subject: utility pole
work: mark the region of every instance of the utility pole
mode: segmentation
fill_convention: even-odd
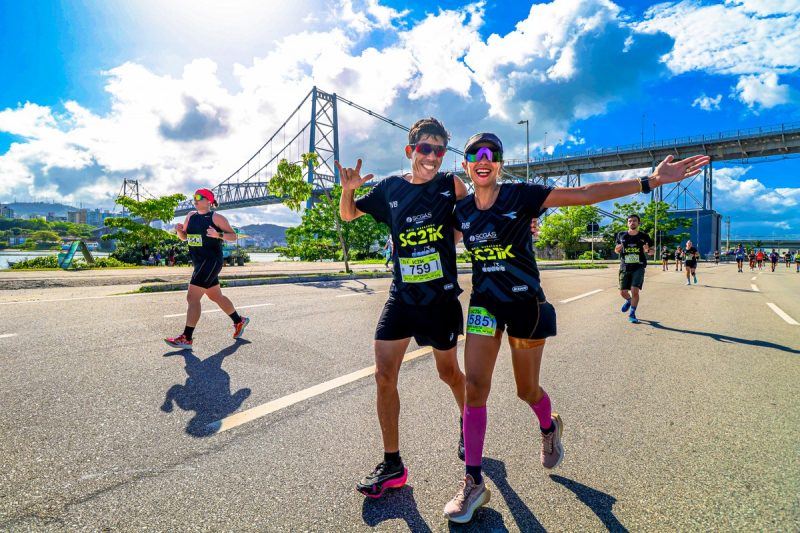
[[[520,125],[524,123],[526,127],[526,182],[530,182],[529,167],[530,158],[529,139],[529,120],[521,120],[517,123]]]
[[[731,220],[729,215],[725,218],[726,230],[726,251],[731,249],[730,248],[730,224]]]

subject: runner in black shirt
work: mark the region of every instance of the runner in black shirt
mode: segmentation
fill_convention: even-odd
[[[377,325],[374,345],[376,366],[377,408],[384,445],[384,460],[357,484],[357,490],[366,496],[376,498],[382,495],[385,489],[403,487],[408,474],[399,454],[399,397],[397,385],[400,366],[412,336],[420,346],[431,345],[440,377],[450,387],[460,413],[463,413],[465,380],[458,363],[456,346],[463,329],[463,312],[457,296],[462,292],[458,285],[452,213],[457,199],[467,195],[466,185],[454,174],[439,173],[450,135],[438,120],[431,118],[417,121],[409,132],[405,154],[411,161],[411,174],[387,177],[379,182],[364,196],[355,200],[354,191],[371,179],[373,174],[360,177],[361,159],[354,168],[344,168],[337,162],[342,188],[340,215],[347,222],[367,213],[390,227],[393,244],[393,280],[389,296]],[[463,459],[463,437],[460,438],[458,453]]]
[[[669,269],[669,265],[668,256],[669,254],[667,246],[663,246],[661,252],[662,267],[662,271],[668,271]]]
[[[620,255],[620,264],[619,283],[620,295],[626,300],[620,310],[624,313],[630,310],[629,319],[630,323],[639,323],[635,313],[639,302],[639,293],[643,286],[647,260],[646,255],[650,254],[653,243],[649,235],[639,232],[640,218],[637,214],[630,214],[627,219],[628,231],[619,233],[616,239],[615,252]]]
[[[536,416],[542,435],[540,458],[545,469],[560,465],[564,455],[561,439],[563,425],[559,416],[552,412],[550,399],[538,383],[545,338],[556,334],[555,310],[547,301],[541,286],[526,219],[537,215],[544,208],[574,205],[587,205],[632,194],[696,175],[710,158],[696,155],[674,164],[670,155],[649,178],[599,183],[573,188],[552,188],[531,184],[500,184],[497,180],[503,166],[502,141],[492,133],[475,134],[466,144],[463,167],[472,180],[475,192],[457,203],[455,215],[467,249],[472,259],[473,291],[470,298],[465,355],[467,382],[464,424],[466,474],[461,482],[456,495],[445,507],[444,512],[449,520],[460,523],[468,522],[477,508],[489,501],[489,493],[481,474],[481,460],[487,421],[486,405],[504,330],[507,330],[518,397],[528,404]]]
[[[233,339],[240,338],[249,322],[249,318],[240,316],[232,303],[221,291],[218,276],[223,264],[223,240],[232,241],[237,240],[237,235],[225,217],[212,211],[211,207],[217,205],[213,192],[208,189],[198,189],[193,197],[196,210],[188,213],[183,224],[175,224],[176,235],[182,240],[187,241],[194,269],[187,293],[188,308],[184,333],[174,338],[166,338],[165,342],[173,348],[191,348],[193,332],[201,315],[201,299],[205,294],[213,301],[232,319],[234,326]]]
[[[697,263],[700,255],[697,249],[693,245],[692,241],[688,240],[686,244],[685,255],[685,266],[687,285],[691,285],[690,276],[692,277],[695,284],[697,284],[697,278],[696,273]]]

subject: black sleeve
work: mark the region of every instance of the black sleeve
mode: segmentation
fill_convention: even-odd
[[[386,198],[386,184],[390,177],[379,182],[374,186],[363,196],[355,200],[356,208],[365,213],[371,215],[377,221],[388,225],[390,221],[389,208]]]
[[[536,184],[518,184],[521,189],[521,194],[523,201],[523,213],[530,216],[531,218],[540,216],[544,210],[542,206],[545,201],[554,188]]]

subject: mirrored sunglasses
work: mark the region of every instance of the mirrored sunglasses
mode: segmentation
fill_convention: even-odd
[[[465,153],[465,158],[467,162],[473,163],[479,161],[484,158],[492,162],[503,162],[503,152],[499,150],[493,149],[486,147],[481,147],[479,148],[472,149]]]
[[[411,144],[417,153],[424,155],[429,155],[432,151],[435,156],[440,158],[443,157],[446,151],[446,146],[438,145],[423,142],[421,143]]]

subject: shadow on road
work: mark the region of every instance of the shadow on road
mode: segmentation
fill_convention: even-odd
[[[245,340],[237,340],[235,343],[212,356],[202,361],[189,350],[182,350],[165,353],[164,356],[181,355],[185,361],[185,369],[188,376],[184,385],[175,384],[168,390],[163,404],[160,408],[165,414],[173,411],[173,402],[186,411],[195,411],[196,415],[187,423],[186,432],[195,437],[205,437],[216,433],[215,427],[209,425],[235,412],[250,395],[252,391],[248,388],[242,388],[231,395],[229,374],[221,368],[223,360],[234,353],[239,347],[250,343]]]
[[[616,498],[606,493],[597,490],[572,480],[561,476],[551,474],[550,478],[575,493],[577,498],[594,512],[609,532],[618,533],[626,533],[629,531],[619,521],[613,513],[613,506],[616,502]]]
[[[759,347],[774,349],[794,354],[800,354],[800,351],[789,347],[767,341],[739,338],[715,333],[672,328],[661,324],[660,322],[652,320],[640,319],[640,323],[649,325],[655,328],[670,331],[708,337],[720,342],[729,343],[735,343]]]
[[[529,532],[545,532],[545,529],[507,481],[507,474],[505,464],[501,461],[487,457],[483,457],[483,474],[489,477],[500,492],[510,510],[519,530]]]
[[[700,284],[701,287],[706,288],[714,289],[727,290],[747,293],[752,294],[760,294],[750,289],[743,289],[728,287],[723,287],[704,284]]]
[[[364,523],[373,528],[387,520],[400,519],[405,521],[409,530],[413,533],[431,533],[432,531],[423,518],[420,513],[413,495],[413,486],[406,485],[400,489],[388,491],[379,500],[365,497],[362,507],[362,516]]]
[[[355,294],[373,294],[377,292],[373,289],[368,287],[366,283],[357,279],[349,280],[338,280],[314,282],[309,282],[305,285],[321,289],[328,289],[345,290]]]

